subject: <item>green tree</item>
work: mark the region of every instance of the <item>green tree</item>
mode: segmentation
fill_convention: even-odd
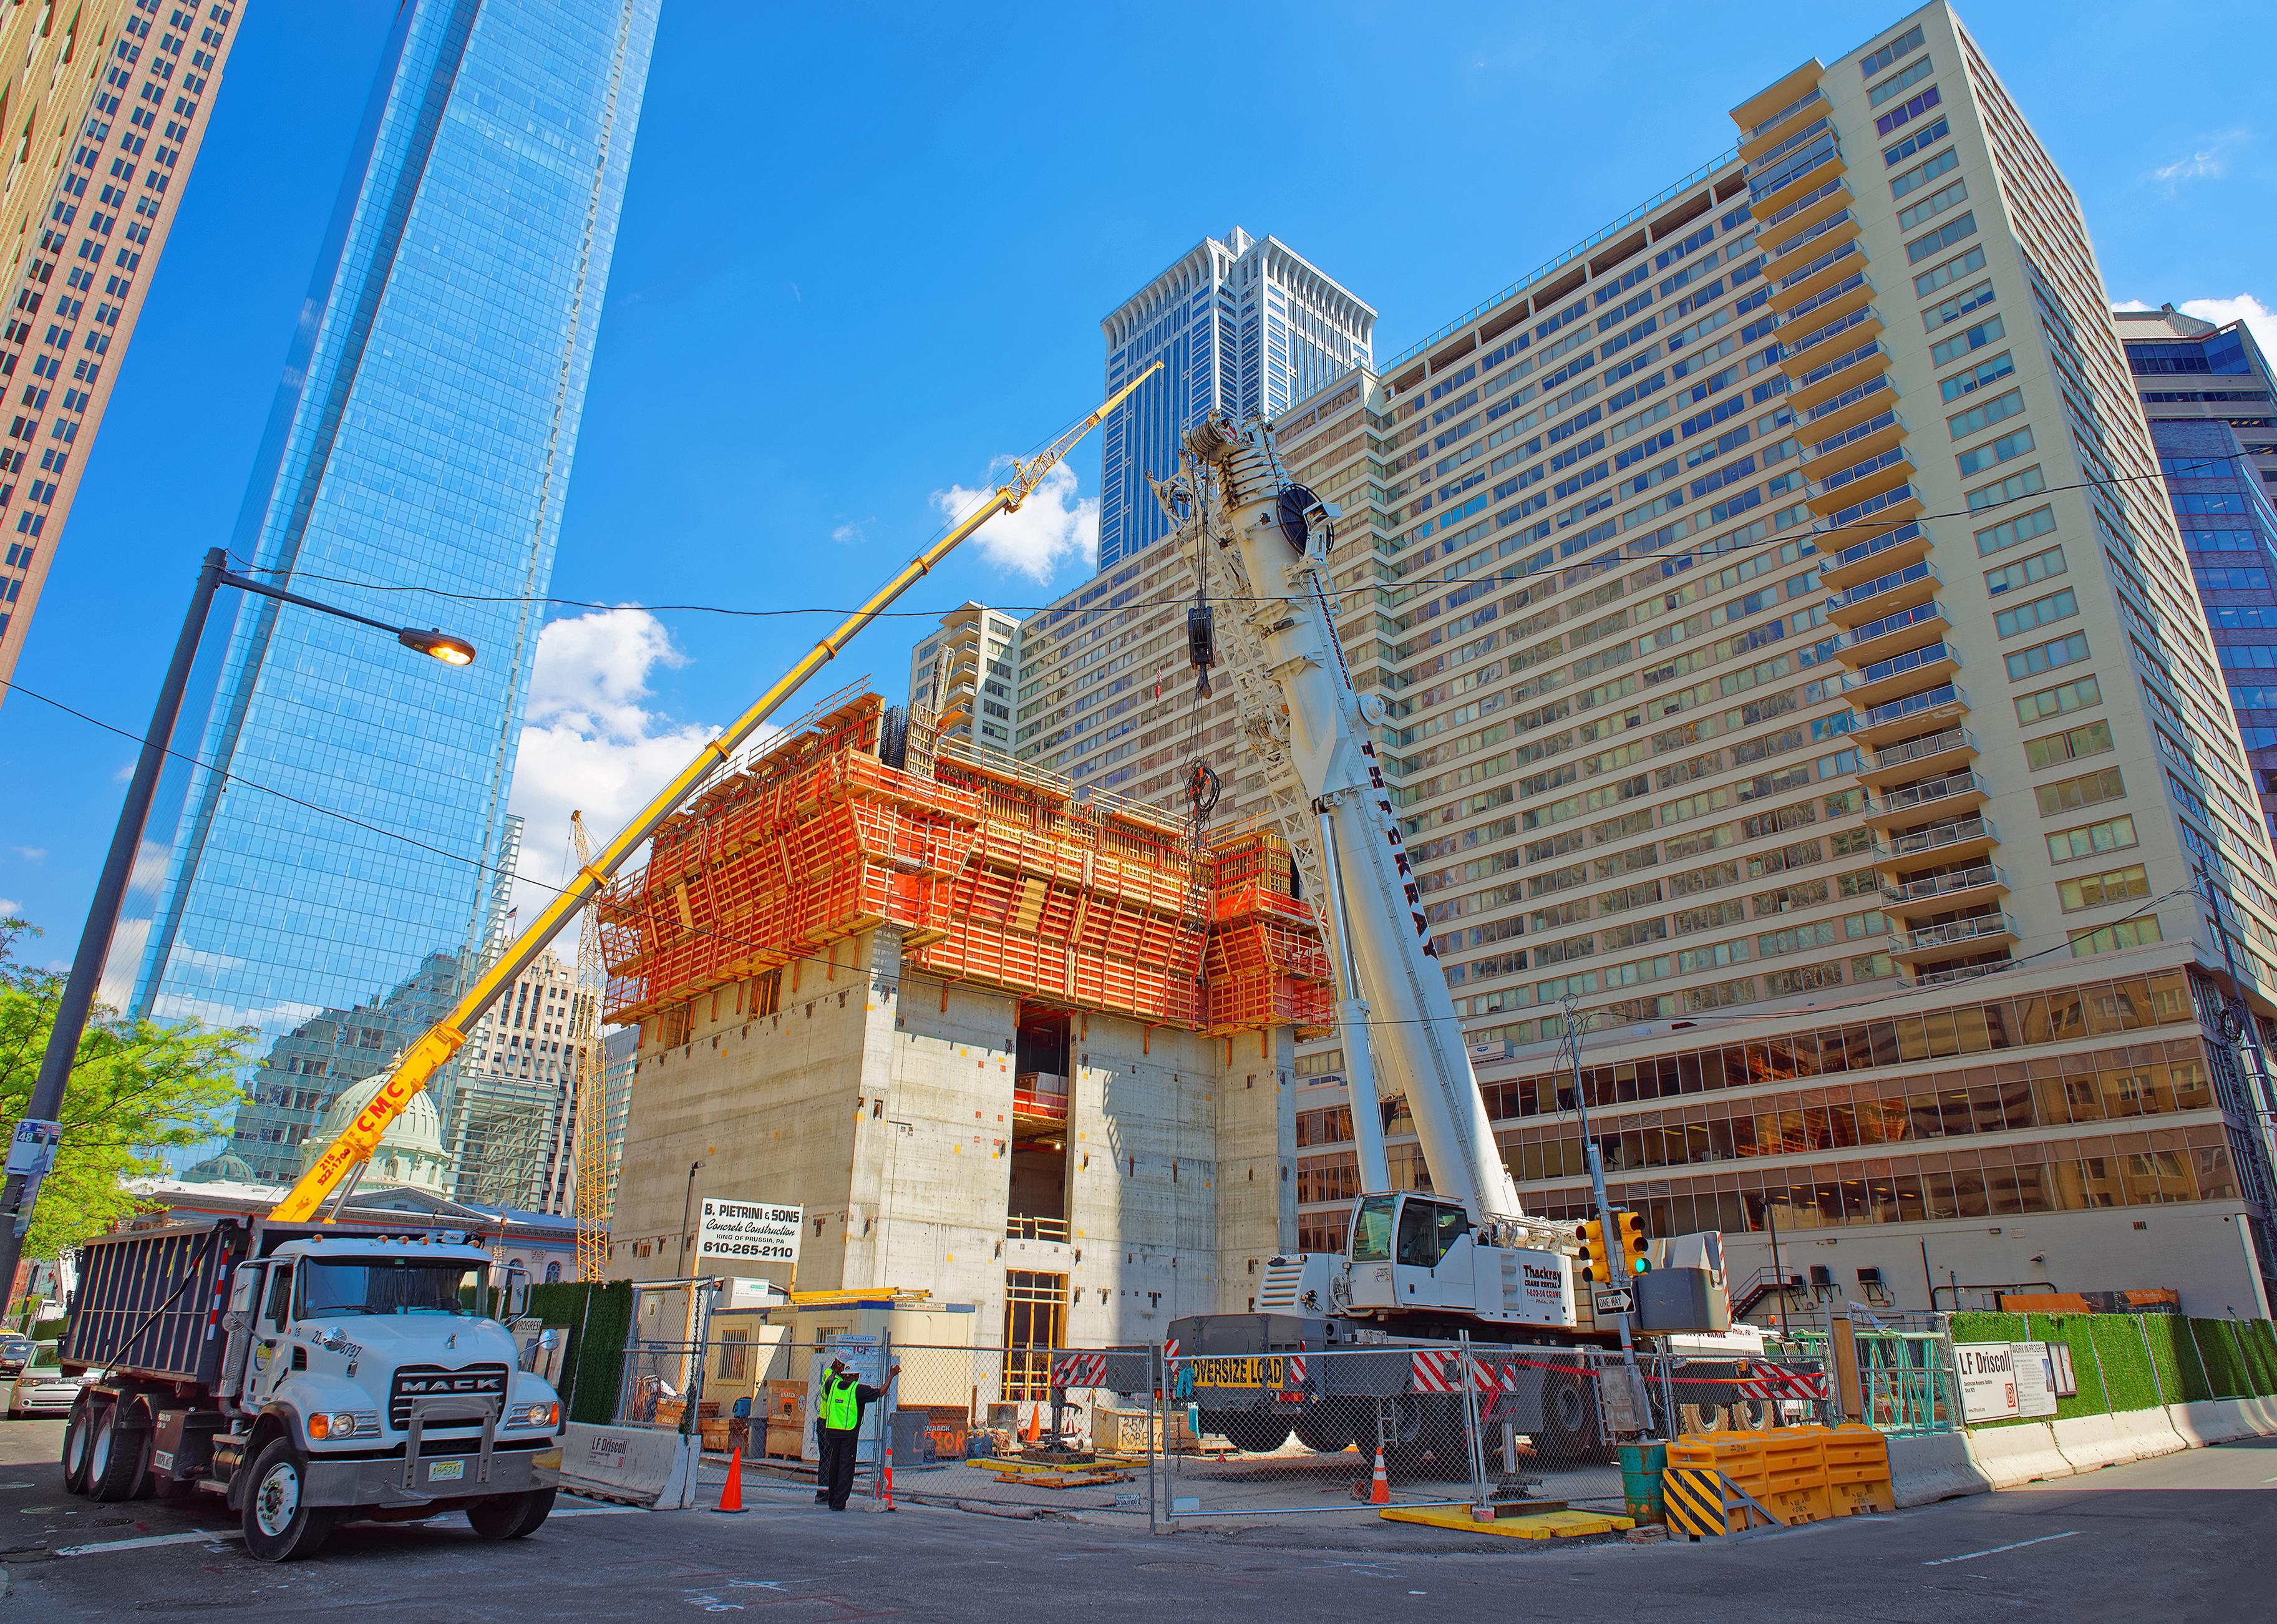
[[[81,1040],[61,1113],[63,1136],[56,1168],[42,1186],[35,1216],[23,1249],[25,1258],[51,1258],[142,1207],[127,1181],[164,1172],[164,1149],[200,1144],[218,1132],[240,1094],[232,1074],[247,1059],[255,1033],[249,1031],[210,1031],[190,1022],[174,1027],[127,1018],[98,1005]],[[16,962],[17,942],[39,932],[20,919],[0,919],[0,1125],[11,1125],[26,1114],[64,988],[64,977]]]

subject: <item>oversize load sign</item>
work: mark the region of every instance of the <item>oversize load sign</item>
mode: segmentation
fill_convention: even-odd
[[[802,1207],[704,1198],[702,1201],[697,1249],[698,1255],[795,1265],[798,1258],[803,1216]]]
[[[1964,1417],[1967,1422],[1978,1422],[2017,1417],[2020,1413],[2018,1389],[2014,1370],[2014,1346],[2011,1343],[1953,1345]]]

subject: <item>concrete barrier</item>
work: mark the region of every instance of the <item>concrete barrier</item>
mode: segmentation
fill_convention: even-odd
[[[672,1430],[639,1426],[611,1427],[571,1422],[564,1429],[559,1451],[540,1456],[538,1465],[546,1479],[572,1492],[595,1498],[657,1509],[681,1509],[695,1504],[698,1440]]]
[[[2194,1448],[2234,1441],[2254,1435],[2243,1416],[2216,1402],[2193,1402],[2167,1407],[2168,1419],[2177,1434]]]
[[[2052,1423],[2055,1445],[2077,1471],[2089,1471],[2139,1459],[2138,1435],[2130,1428],[2123,1428],[2118,1416],[2105,1414],[2060,1419]]]
[[[2059,1446],[2053,1427],[2048,1422],[2037,1422],[1975,1430],[1968,1433],[1968,1448],[1975,1464],[1994,1489],[2010,1489],[2030,1482],[2069,1476],[2077,1468]]]
[[[1888,1440],[1889,1463],[1896,1506],[1905,1508],[1991,1491],[1995,1483],[1972,1457],[1969,1437],[1961,1432],[1892,1437]]]

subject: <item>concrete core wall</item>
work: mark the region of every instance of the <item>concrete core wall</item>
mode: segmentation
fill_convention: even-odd
[[[784,970],[779,1013],[752,1019],[736,1009],[737,988],[697,999],[689,1041],[665,1049],[644,1046],[632,1094],[612,1235],[611,1276],[664,1279],[696,1271],[755,1272],[790,1285],[790,1270],[700,1261],[680,1243],[690,1163],[701,1159],[694,1194],[803,1205],[807,1216],[796,1283],[802,1289],[896,1287],[979,1307],[976,1344],[1001,1344],[1008,1272],[1066,1277],[1066,1346],[1159,1340],[1177,1315],[1248,1308],[1266,1259],[1295,1246],[1291,1042],[1288,1032],[1216,1038],[1100,1014],[1073,1014],[1063,1171],[1065,1239],[1007,1234],[1008,1213],[1049,1213],[1042,1186],[1055,1176],[1049,1153],[1022,1156],[1020,1200],[1013,1200],[1017,996],[902,968],[899,933],[884,927],[837,945],[834,964],[799,964]]]

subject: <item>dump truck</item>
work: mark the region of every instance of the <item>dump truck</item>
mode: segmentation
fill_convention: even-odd
[[[248,1551],[275,1562],[315,1554],[339,1521],[407,1521],[462,1508],[476,1534],[493,1540],[524,1537],[545,1521],[556,1493],[538,1468],[561,1427],[560,1400],[548,1382],[526,1369],[506,1323],[526,1306],[527,1274],[452,1231],[410,1236],[361,1227],[227,1218],[131,1229],[86,1242],[60,1352],[63,1369],[88,1377],[68,1416],[62,1452],[66,1490],[103,1502],[217,1492],[240,1518]]]

